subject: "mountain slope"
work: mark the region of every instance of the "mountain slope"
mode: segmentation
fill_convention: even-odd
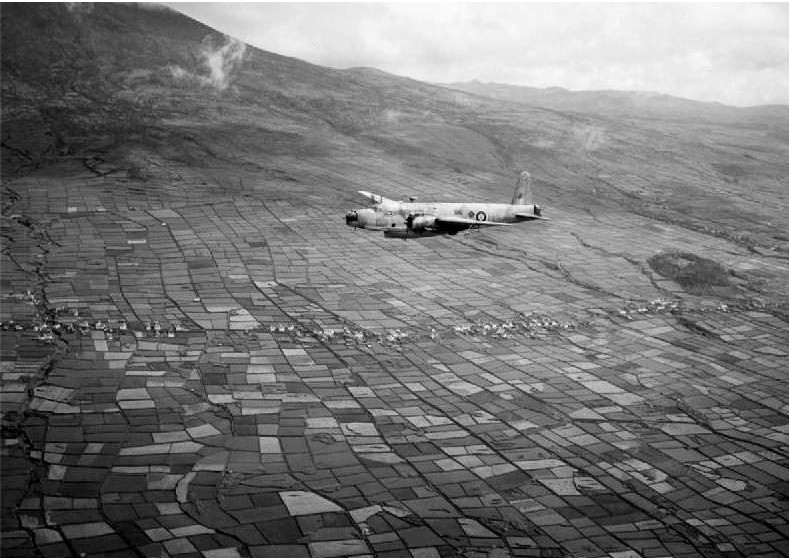
[[[395,165],[411,179],[392,181],[373,175],[394,197],[417,191],[407,183],[426,171],[453,183],[453,174],[474,176],[472,189],[450,192],[432,186],[432,196],[453,198],[463,194],[507,198],[498,185],[509,180],[517,170],[528,167],[537,179],[543,202],[615,209],[619,207],[734,238],[755,247],[776,248],[786,224],[787,187],[787,115],[770,108],[749,110],[715,106],[700,110],[701,103],[657,97],[640,104],[639,99],[624,93],[584,95],[553,90],[544,92],[505,86],[472,86],[463,91],[427,84],[369,69],[333,70],[248,47],[171,10],[119,4],[97,4],[90,8],[69,8],[65,4],[2,5],[3,176],[8,176],[67,157],[85,160],[95,156],[138,175],[155,160],[174,160],[189,165],[239,166],[299,180],[292,157],[332,166],[342,158],[373,167]],[[467,93],[488,92],[499,99]],[[37,32],[42,41],[25,40]]]

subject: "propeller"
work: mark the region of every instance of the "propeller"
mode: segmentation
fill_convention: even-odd
[[[359,217],[357,211],[349,211],[346,215],[345,219],[346,221],[346,225],[354,227],[354,230],[356,230],[358,222]]]

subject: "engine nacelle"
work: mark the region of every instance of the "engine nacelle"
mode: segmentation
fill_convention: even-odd
[[[432,229],[436,221],[436,217],[421,215],[410,215],[407,219],[407,228],[412,231],[418,233]]]

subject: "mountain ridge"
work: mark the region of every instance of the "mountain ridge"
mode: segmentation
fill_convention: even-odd
[[[641,110],[645,116],[659,114],[666,116],[679,113],[685,116],[696,112],[698,116],[720,117],[759,112],[769,113],[775,116],[787,116],[788,104],[769,104],[740,107],[726,104],[716,101],[704,101],[686,98],[659,92],[632,90],[571,90],[556,86],[543,88],[495,82],[482,82],[478,80],[440,84],[447,87],[492,98],[512,101],[559,110],[638,116]]]

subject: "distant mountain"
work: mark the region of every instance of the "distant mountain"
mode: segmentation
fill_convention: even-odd
[[[697,120],[753,120],[776,117],[787,120],[788,105],[770,105],[741,108],[729,106],[715,102],[701,102],[654,92],[601,90],[597,91],[572,91],[559,87],[540,88],[496,83],[484,83],[477,81],[449,83],[445,86],[458,90],[487,97],[506,100],[559,111],[616,116],[623,116],[641,118],[691,118]]]

